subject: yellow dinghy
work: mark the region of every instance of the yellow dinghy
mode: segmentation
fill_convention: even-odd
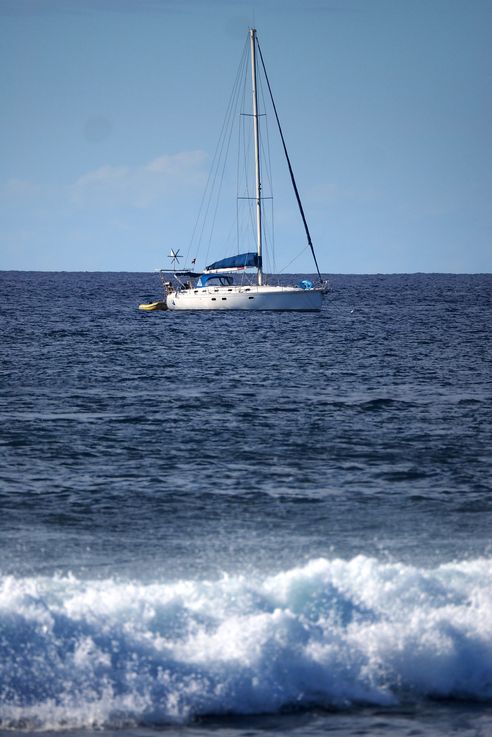
[[[166,310],[168,309],[165,301],[157,301],[149,303],[143,303],[139,305],[139,310],[147,311]]]

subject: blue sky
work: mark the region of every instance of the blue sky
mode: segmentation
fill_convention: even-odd
[[[186,253],[248,27],[256,25],[322,271],[329,273],[480,272],[492,271],[492,2],[488,0],[121,0],[0,0],[0,93],[3,107],[0,119],[0,269],[149,271],[167,264],[171,247]],[[309,272],[313,269],[297,214],[283,182],[286,173],[274,155],[276,263],[282,268],[301,252],[288,271]],[[235,208],[235,191],[224,196],[230,214]],[[222,211],[218,215],[218,231],[227,227]],[[221,247],[213,258],[230,255]]]

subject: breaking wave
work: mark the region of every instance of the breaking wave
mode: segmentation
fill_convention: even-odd
[[[0,578],[0,725],[5,728],[21,726],[47,730],[84,727],[182,723],[202,715],[274,713],[280,710],[317,707],[342,708],[359,704],[389,705],[429,697],[492,700],[492,561],[483,559],[442,565],[430,570],[358,556],[350,561],[315,559],[303,566],[268,577],[226,576],[219,580],[143,584],[113,580],[85,581],[72,577]]]

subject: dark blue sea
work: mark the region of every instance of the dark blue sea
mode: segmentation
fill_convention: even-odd
[[[0,273],[1,308],[0,583],[0,732],[113,736],[117,737],[267,737],[271,735],[401,737],[492,736],[492,444],[491,381],[492,275],[422,275],[334,276],[321,313],[142,313],[137,304],[160,296],[160,283],[153,273]]]

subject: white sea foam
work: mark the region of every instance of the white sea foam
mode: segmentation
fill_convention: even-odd
[[[111,580],[86,582],[72,578],[4,578],[0,580],[0,724],[4,727],[24,725],[39,729],[110,725],[181,722],[206,714],[274,712],[288,707],[341,707],[357,704],[389,704],[432,696],[492,700],[492,561],[483,559],[443,565],[434,569],[423,569],[359,556],[349,561],[320,559],[276,575],[260,577],[225,576],[220,581],[183,581],[145,585]]]

